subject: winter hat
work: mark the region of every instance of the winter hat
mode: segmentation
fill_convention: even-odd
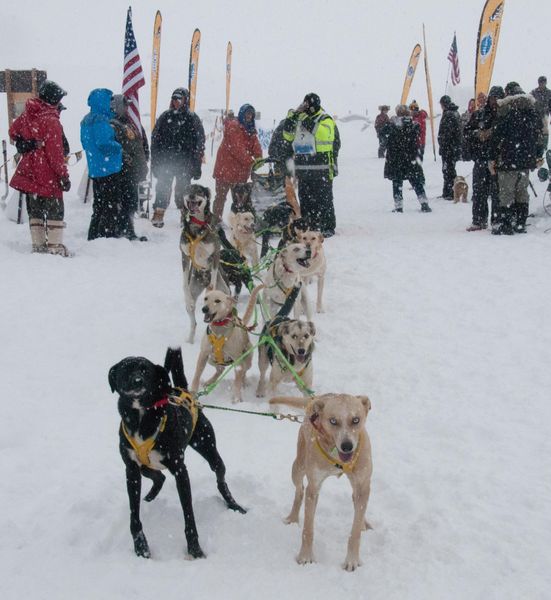
[[[490,90],[488,96],[489,97],[495,97],[499,99],[503,99],[505,97],[505,93],[502,87],[500,86],[493,86]]]
[[[450,96],[449,95],[445,95],[440,98],[440,104],[444,107],[446,108],[452,105],[452,101]]]
[[[321,106],[321,101],[319,96],[315,93],[308,93],[304,98],[303,102],[307,107],[306,112],[311,113],[309,114],[314,114],[320,110]]]
[[[417,111],[419,110],[419,106],[416,100],[414,100],[410,103],[409,108],[412,111]]]
[[[116,116],[121,117],[125,115],[126,109],[130,102],[128,98],[121,94],[117,94],[112,97],[111,101],[111,105],[112,109]]]
[[[409,114],[409,110],[406,104],[400,104],[396,106],[395,110],[396,116],[401,117],[408,116]]]
[[[45,102],[52,105],[56,105],[60,102],[63,97],[67,95],[67,92],[61,88],[58,84],[50,80],[45,80],[39,88],[38,97]]]
[[[545,75],[544,77],[543,75],[538,78],[538,84],[543,83],[547,83],[547,79]]]
[[[516,82],[513,81],[508,83],[505,87],[505,94],[508,96],[518,95],[524,93],[520,85]]]
[[[178,100],[183,102],[183,107],[185,111],[189,106],[189,99],[190,95],[188,90],[185,88],[176,88],[173,92],[171,96],[171,100]],[[171,103],[171,108],[174,108]]]
[[[247,132],[251,134],[255,132],[255,116],[256,112],[254,107],[249,104],[243,104],[239,110],[238,117],[238,122],[245,128]],[[245,116],[247,112],[252,112],[253,118],[249,121],[245,121]]]
[[[382,112],[382,111],[386,111],[388,112],[390,110],[390,106],[388,105],[381,105],[377,108]]]

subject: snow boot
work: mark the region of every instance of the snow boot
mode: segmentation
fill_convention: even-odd
[[[514,226],[514,233],[527,233],[526,226],[526,221],[529,215],[529,208],[528,204],[520,203],[515,206],[516,218],[516,222]]]
[[[499,209],[497,221],[492,228],[492,235],[513,235],[514,233],[511,222],[512,213],[512,209],[508,207],[500,207]]]
[[[32,245],[32,253],[44,253],[47,251],[46,240],[46,231],[43,219],[38,219],[34,218],[29,220],[30,229]]]
[[[432,210],[426,201],[421,203],[421,212],[426,212],[424,213],[432,212]]]
[[[151,222],[154,227],[161,228],[164,226],[164,217],[165,209],[159,208],[155,208],[154,211]]]
[[[66,226],[63,221],[59,221],[47,220],[47,248],[46,252],[50,254],[66,257],[74,256],[66,247],[63,243],[63,230]]]

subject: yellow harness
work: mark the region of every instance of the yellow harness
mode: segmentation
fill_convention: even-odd
[[[205,269],[201,267],[196,263],[195,258],[197,245],[207,236],[208,232],[209,231],[205,231],[204,233],[194,238],[188,232],[184,232],[189,245],[189,254],[192,265],[196,270],[200,271],[204,271]]]
[[[144,466],[151,467],[149,457],[155,446],[158,435],[164,431],[168,417],[165,413],[155,434],[141,443],[138,443],[135,438],[129,434],[123,422],[121,420],[121,427],[124,435],[134,451],[139,462]],[[196,399],[187,391],[181,388],[174,388],[178,394],[169,395],[173,404],[182,406],[191,414],[192,420],[192,427],[191,434],[192,436],[198,420],[199,410]]]
[[[228,339],[228,337],[222,335],[218,336],[212,332],[207,335],[207,337],[213,349],[215,363],[222,366],[226,366],[234,362],[233,360],[225,361],[223,349]]]
[[[315,435],[315,444],[317,449],[328,462],[333,466],[348,474],[353,471],[359,455],[362,444],[363,433],[360,437],[353,457],[351,461],[345,462],[340,461],[332,455],[336,448],[332,449],[331,453],[328,453],[321,445],[319,441],[319,437]]]
[[[125,436],[135,453],[140,463],[145,466],[150,467],[151,465],[149,458],[150,453],[154,449],[158,435],[165,429],[167,418],[166,413],[162,418],[160,425],[155,434],[140,444],[128,432],[123,422],[121,421],[122,430]]]

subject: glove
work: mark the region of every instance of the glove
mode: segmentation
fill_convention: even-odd
[[[63,192],[68,192],[71,188],[71,183],[68,177],[64,177],[60,180],[60,184]]]
[[[198,180],[201,178],[202,172],[201,163],[199,162],[194,165],[192,171],[192,177],[190,177],[194,180]]]
[[[24,154],[35,150],[43,146],[43,142],[33,139],[27,140],[19,136],[15,140],[16,151],[20,154]]]

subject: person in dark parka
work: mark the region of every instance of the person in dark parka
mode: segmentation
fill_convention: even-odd
[[[427,199],[424,187],[425,180],[423,170],[418,155],[418,144],[420,129],[419,124],[415,123],[410,115],[408,108],[404,105],[397,105],[396,110],[396,115],[380,130],[387,150],[384,172],[384,177],[391,180],[393,185],[394,212],[403,213],[403,200],[402,189],[404,180],[408,180],[416,193],[420,203],[422,212],[431,212]]]
[[[183,198],[189,188],[192,179],[197,180],[201,178],[201,169],[205,146],[205,135],[203,126],[197,114],[189,110],[189,91],[184,88],[177,88],[172,95],[169,109],[160,115],[152,132],[151,145],[151,166],[153,174],[157,180],[152,224],[157,227],[164,227],[164,213],[169,204],[172,185],[175,179],[175,202],[178,208],[183,207]]]
[[[442,158],[443,186],[442,197],[446,200],[453,200],[453,186],[456,175],[456,163],[461,157],[462,136],[461,127],[461,120],[458,111],[458,107],[454,104],[449,96],[445,95],[440,100],[440,104],[443,112],[438,133],[439,153]]]

